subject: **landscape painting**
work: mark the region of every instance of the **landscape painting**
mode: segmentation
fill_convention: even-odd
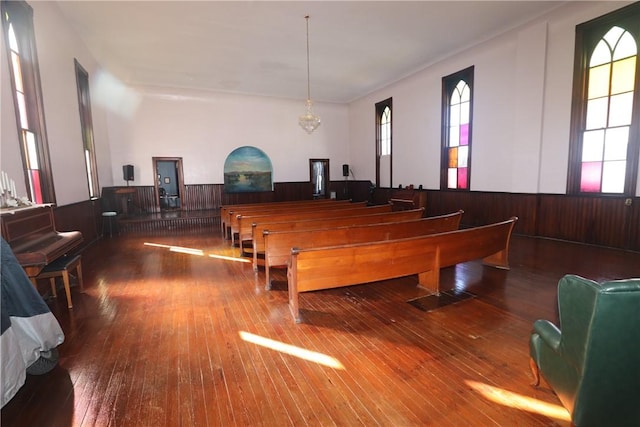
[[[273,190],[272,172],[272,165],[268,156],[258,148],[250,146],[244,146],[236,149],[227,156],[224,166],[224,189],[226,193],[249,192],[261,192]]]

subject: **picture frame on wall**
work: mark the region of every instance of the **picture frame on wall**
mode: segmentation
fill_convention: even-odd
[[[224,191],[228,193],[251,192],[260,192],[273,191],[273,174],[271,161],[267,155],[261,150],[255,147],[249,146],[243,146],[232,151],[228,156],[224,165]]]

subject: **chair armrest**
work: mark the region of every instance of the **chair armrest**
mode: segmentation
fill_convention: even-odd
[[[560,345],[561,337],[561,332],[556,325],[546,320],[536,320],[533,325],[534,330],[547,345],[555,351],[558,351]]]

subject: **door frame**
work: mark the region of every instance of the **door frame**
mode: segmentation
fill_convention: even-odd
[[[183,173],[183,168],[182,157],[152,157],[153,166],[152,164],[154,188],[155,203],[158,212],[162,211],[160,202],[157,166],[158,162],[174,162],[176,166],[177,185],[180,201],[180,206],[178,210],[184,210],[185,202],[185,189]]]
[[[314,198],[330,198],[330,190],[329,159],[319,159],[315,158],[313,159],[309,159],[310,179],[313,188],[315,188],[318,179],[318,175],[322,175],[323,181],[320,183],[322,188],[318,194],[313,191]],[[317,174],[315,168],[318,167],[322,172]]]

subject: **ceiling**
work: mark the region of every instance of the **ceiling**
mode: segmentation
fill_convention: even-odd
[[[310,15],[309,26],[311,96],[314,101],[342,103],[350,102],[413,73],[430,64],[533,19],[567,2],[564,1],[203,1],[57,1],[60,10],[97,60],[110,72],[123,82],[133,86],[172,88],[187,88],[305,100],[307,93],[306,35],[305,15]]]

